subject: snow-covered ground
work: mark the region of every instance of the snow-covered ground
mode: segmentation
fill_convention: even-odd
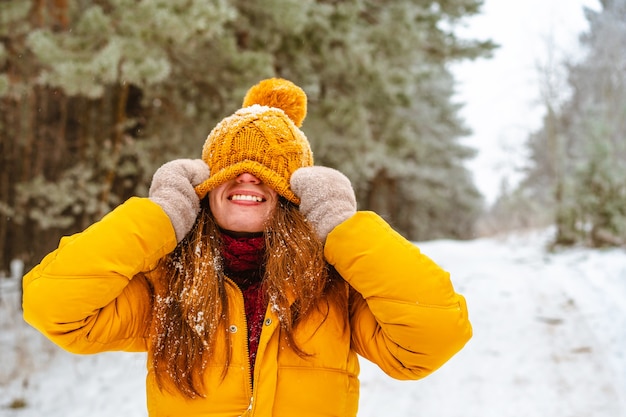
[[[515,417],[626,417],[626,251],[622,249],[600,250],[575,249],[548,255],[543,249],[548,234],[542,232],[470,241],[433,241],[419,244],[423,251],[451,272],[457,291],[466,296],[475,335],[465,349],[434,374],[420,381],[393,381],[370,363],[363,363],[360,416]],[[8,279],[2,279],[0,296],[0,417],[137,417],[146,415],[144,391],[144,354],[112,353],[90,356],[76,356],[60,351],[23,323],[18,310],[18,292]]]

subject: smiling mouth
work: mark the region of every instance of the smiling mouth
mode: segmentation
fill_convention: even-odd
[[[234,201],[243,201],[258,202],[262,202],[266,200],[260,197],[251,195],[236,194],[230,197],[229,196],[229,200]]]

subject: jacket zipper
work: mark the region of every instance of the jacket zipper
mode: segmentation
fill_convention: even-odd
[[[245,411],[251,413],[248,415],[253,415],[254,399],[254,391],[252,379],[249,355],[248,326],[247,319],[245,313],[245,303],[242,290],[229,278],[225,277],[228,282],[235,288],[241,302],[242,310],[241,315],[243,326],[244,348],[244,357],[243,355],[248,381],[248,392],[249,401],[248,409]]]

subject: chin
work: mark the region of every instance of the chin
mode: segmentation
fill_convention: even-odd
[[[264,227],[262,226],[244,225],[239,224],[241,225],[233,225],[229,227],[224,228],[232,232],[239,233],[259,233],[264,231]]]

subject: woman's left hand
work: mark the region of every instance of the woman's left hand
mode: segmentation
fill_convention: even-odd
[[[301,199],[300,210],[315,229],[321,240],[325,241],[327,236],[335,227],[355,214],[357,206],[355,194],[349,179],[342,173],[331,168],[318,166],[300,168],[293,173],[290,180],[291,190]]]

